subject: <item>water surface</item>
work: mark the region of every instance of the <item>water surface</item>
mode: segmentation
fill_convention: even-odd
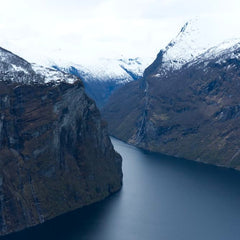
[[[122,155],[123,159],[124,184],[121,191],[104,201],[62,216],[36,227],[0,239],[13,240],[41,239],[62,240],[180,240],[240,240],[240,173],[236,171],[169,157],[163,155],[146,152],[126,144],[116,139],[112,139],[115,149]]]

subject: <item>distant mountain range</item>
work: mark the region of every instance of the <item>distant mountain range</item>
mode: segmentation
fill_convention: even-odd
[[[159,53],[156,59],[144,72],[143,78],[136,82],[128,83],[113,94],[102,111],[105,118],[108,122],[110,134],[116,137],[142,148],[166,154],[207,163],[240,169],[240,97],[239,93],[240,81],[240,39],[226,40],[220,43],[211,42],[205,34],[206,29],[199,28],[199,22],[194,20],[185,24],[178,35],[163,49]]]
[[[34,51],[23,49],[19,49],[13,40],[9,46],[17,51],[20,56],[25,56],[26,59],[31,59],[32,65],[40,69],[54,69],[60,72],[74,75],[78,77],[83,81],[85,88],[86,93],[94,100],[99,108],[102,108],[107,101],[110,95],[118,88],[129,82],[138,80],[142,76],[145,69],[153,60],[153,57],[145,58],[137,57],[127,58],[123,56],[116,58],[101,58],[97,57],[91,61],[80,58],[80,60],[76,62],[68,61],[64,60],[64,55],[60,56],[56,56],[53,52],[49,52],[49,55],[44,55],[38,54]],[[7,47],[9,45],[6,43]]]
[[[48,62],[48,65],[60,71],[72,74],[82,79],[84,83],[87,94],[93,99],[95,100],[100,109],[107,101],[110,96],[115,90],[129,82],[135,81],[142,77],[144,71],[150,62],[150,59],[144,61],[139,58],[133,58],[125,59],[100,59],[94,63],[88,64],[82,64],[64,63]]]

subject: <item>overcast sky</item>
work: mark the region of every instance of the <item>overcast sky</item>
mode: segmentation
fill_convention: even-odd
[[[190,19],[195,17],[215,19],[216,27],[221,31],[223,36],[228,32],[236,33],[240,26],[240,0],[201,0],[197,1],[193,0],[7,0],[9,1],[1,0],[0,15],[0,45],[21,55],[31,62],[38,55],[60,58],[67,61],[81,62],[85,59],[89,61],[93,60],[99,57],[121,57],[121,55],[128,57],[155,57],[159,50],[163,47],[178,33],[184,23]]]

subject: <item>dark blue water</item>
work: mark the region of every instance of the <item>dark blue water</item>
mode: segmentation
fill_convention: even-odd
[[[104,201],[57,218],[42,225],[1,239],[14,240],[38,239],[75,240],[194,240],[240,240],[240,173],[232,170],[205,165],[188,161],[145,152],[116,140],[112,139],[116,150],[123,156],[124,185],[121,191]]]

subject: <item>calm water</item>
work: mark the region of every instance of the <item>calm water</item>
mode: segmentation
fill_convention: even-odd
[[[240,173],[235,171],[201,164],[145,152],[116,140],[112,139],[115,149],[123,156],[124,186],[120,192],[100,203],[57,218],[42,225],[1,239],[14,240],[38,240],[42,239],[71,240],[189,240],[240,240]]]

